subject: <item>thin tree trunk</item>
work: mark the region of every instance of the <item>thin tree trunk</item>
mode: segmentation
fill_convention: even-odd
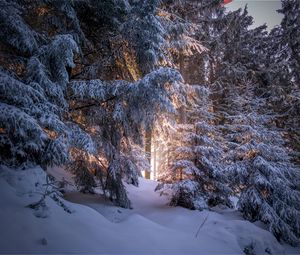
[[[147,131],[146,130],[145,141],[145,150],[146,156],[151,167],[151,138],[152,134],[151,130]],[[152,169],[149,169],[149,171],[145,171],[145,177],[146,179],[150,179],[150,170]]]
[[[153,177],[154,181],[156,178],[157,168],[156,170],[157,166],[157,164],[156,160],[157,162],[156,153],[156,144],[155,135],[153,138]]]

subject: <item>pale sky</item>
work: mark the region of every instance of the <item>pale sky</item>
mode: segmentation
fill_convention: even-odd
[[[272,29],[275,25],[279,25],[282,19],[282,15],[275,11],[281,8],[281,1],[279,0],[266,0],[262,1],[254,0],[232,0],[234,1],[226,5],[227,8],[232,11],[237,9],[240,8],[244,8],[245,5],[248,4],[248,10],[250,15],[253,16],[254,20],[254,25],[255,27],[263,24],[266,23],[268,27],[268,30]]]

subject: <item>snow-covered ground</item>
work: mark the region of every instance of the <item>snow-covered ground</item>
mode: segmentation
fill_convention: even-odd
[[[3,167],[0,170],[0,253],[77,253],[126,254],[243,254],[246,250],[251,254],[300,254],[300,248],[293,248],[286,245],[282,246],[260,223],[254,224],[242,219],[237,211],[226,209],[216,208],[212,211],[191,211],[183,208],[167,206],[167,195],[160,195],[154,191],[157,182],[140,179],[140,187],[127,186],[129,194],[133,206],[132,210],[119,208],[106,201],[99,195],[92,195],[82,194],[69,187],[64,199],[56,201],[50,198],[46,199],[46,207],[35,210],[27,208],[28,204],[38,201],[45,188],[45,173],[39,168],[34,168],[23,170],[13,170]],[[54,168],[49,170],[56,178],[66,180],[72,183],[69,175],[64,173],[63,169]]]

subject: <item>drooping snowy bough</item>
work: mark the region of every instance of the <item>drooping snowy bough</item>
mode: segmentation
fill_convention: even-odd
[[[172,99],[179,89],[182,78],[178,72],[169,68],[162,68],[152,72],[136,82],[128,82],[119,80],[108,82],[99,80],[83,81],[72,81],[70,84],[70,99],[76,101],[73,110],[77,115],[79,110],[84,112],[85,120],[91,130],[91,134],[95,139],[98,154],[93,157],[92,161],[100,164],[99,170],[95,175],[99,177],[104,191],[114,201],[121,206],[126,207],[131,207],[122,182],[122,178],[133,184],[137,185],[141,170],[145,170],[145,164],[146,158],[141,148],[137,148],[143,144],[143,133],[151,128],[153,124],[162,112],[170,113],[175,111],[173,104]],[[77,152],[72,155],[79,160],[83,159],[82,153]],[[78,167],[76,173],[80,174],[80,170]],[[91,103],[85,104],[88,99]]]

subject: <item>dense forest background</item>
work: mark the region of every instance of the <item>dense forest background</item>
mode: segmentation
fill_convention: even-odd
[[[199,210],[221,204],[232,207],[230,196],[238,196],[238,207],[246,219],[264,221],[276,238],[297,245],[300,237],[300,73],[300,2],[296,0],[283,0],[280,12],[284,15],[281,25],[267,32],[265,25],[252,29],[253,19],[245,9],[227,13],[221,0],[105,0],[101,1],[93,0],[37,0],[0,0],[0,163],[13,167],[26,167],[40,164],[46,171],[48,166],[63,165],[74,174],[78,188],[84,192],[93,192],[93,187],[100,186],[104,194],[119,206],[129,208],[130,204],[123,181],[137,186],[141,171],[149,170],[149,152],[154,139],[161,152],[157,160],[159,185],[156,189],[172,189],[171,204]]]

